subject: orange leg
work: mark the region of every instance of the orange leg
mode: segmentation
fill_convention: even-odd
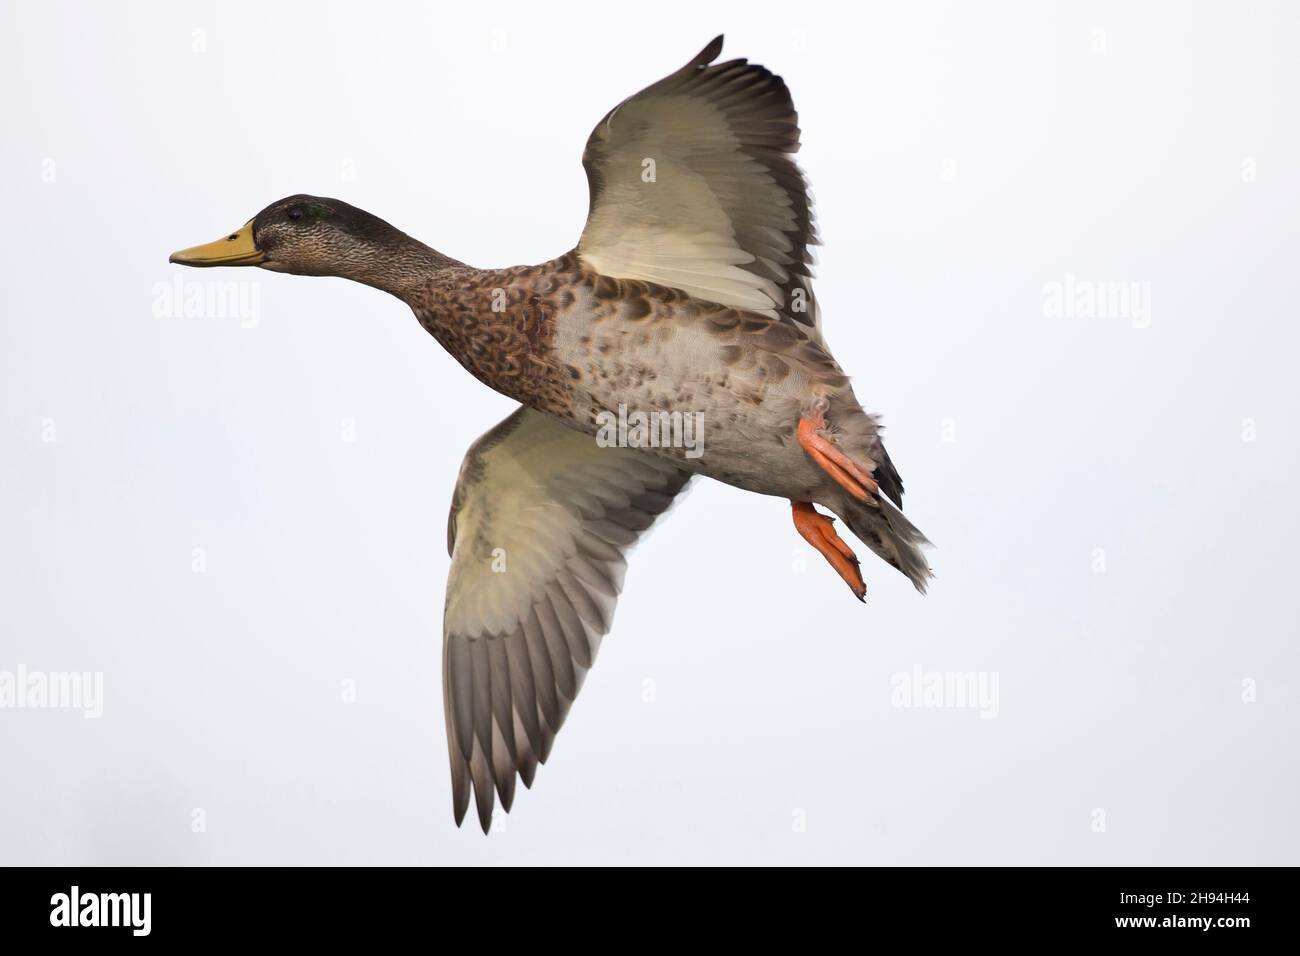
[[[878,493],[878,485],[870,473],[837,448],[825,432],[826,426],[824,415],[827,404],[826,399],[818,399],[810,413],[801,418],[797,427],[797,439],[808,455],[831,477],[858,500],[868,502]]]
[[[833,519],[816,511],[811,503],[792,501],[792,515],[796,529],[806,541],[821,553],[847,584],[859,600],[864,600],[866,587],[859,569],[859,562],[854,553],[833,529]]]

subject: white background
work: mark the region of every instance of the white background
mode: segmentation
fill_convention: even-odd
[[[0,863],[1299,863],[1296,451],[1300,24],[1290,4],[746,3],[526,4],[5,3],[0,19],[3,317],[0,332],[0,669],[103,671],[104,717],[63,710],[0,710]],[[618,100],[679,66],[723,30],[727,56],[746,56],[783,74],[796,97],[823,238],[817,284],[829,340],[867,407],[883,415],[911,517],[937,544],[929,596],[863,551],[870,595],[864,607],[792,530],[787,503],[701,482],[633,557],[616,624],[546,768],[491,837],[452,825],[439,674],[447,504],[464,449],[512,406],[470,378],[394,298],[341,280],[169,267],[169,251],[222,236],[273,200],[298,191],[348,199],[461,260],[484,266],[542,261],[573,247],[588,209],[580,152],[592,125]],[[891,707],[891,674],[923,669],[997,673],[1000,713]],[[1044,287],[1067,280],[1149,283],[1152,321],[1047,316]],[[159,286],[177,277],[255,286],[260,320],[156,315]]]

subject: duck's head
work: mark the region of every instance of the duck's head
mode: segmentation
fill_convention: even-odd
[[[255,266],[274,271],[302,275],[343,277],[396,292],[402,281],[417,278],[434,263],[425,256],[433,252],[380,218],[339,200],[305,195],[294,195],[271,204],[235,231],[215,241],[175,252],[168,258],[171,263],[197,267],[232,266]]]

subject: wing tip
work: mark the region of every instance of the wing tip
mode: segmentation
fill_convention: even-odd
[[[690,65],[697,68],[702,68],[709,65],[720,55],[723,48],[725,34],[719,34],[708,43],[692,61]]]

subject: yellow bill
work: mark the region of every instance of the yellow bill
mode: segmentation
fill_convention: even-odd
[[[266,259],[264,253],[258,249],[253,237],[251,219],[242,228],[226,237],[209,243],[181,250],[169,256],[169,262],[190,266],[200,267],[258,265]]]

